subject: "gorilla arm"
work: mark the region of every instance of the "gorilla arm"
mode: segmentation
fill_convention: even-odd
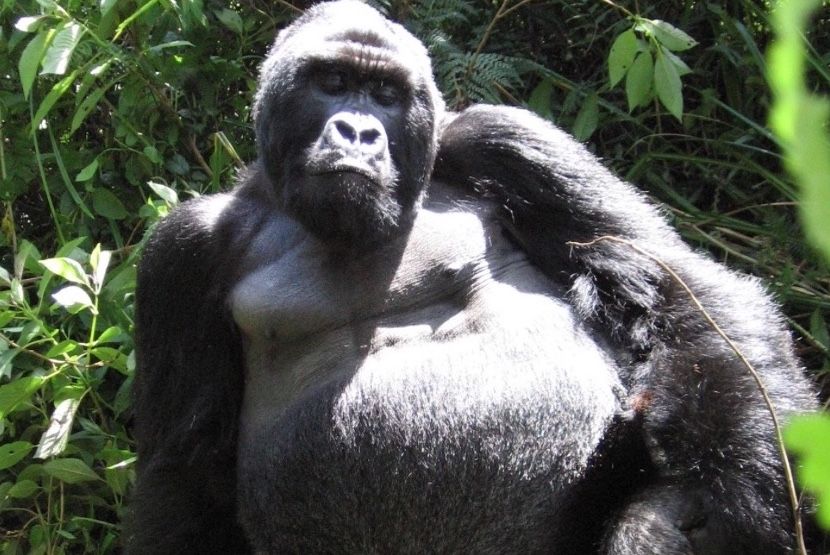
[[[630,410],[627,417],[640,427],[660,479],[631,500],[607,531],[605,548],[609,553],[693,552],[768,553],[785,552],[792,544],[793,525],[770,414],[757,386],[746,367],[696,308],[688,294],[656,261],[619,242],[599,241],[587,247],[571,246],[568,242],[588,242],[606,235],[624,239],[665,262],[685,281],[714,319],[739,348],[760,375],[780,415],[815,408],[811,387],[798,369],[788,333],[775,306],[756,281],[734,273],[691,250],[637,190],[612,175],[591,153],[561,130],[521,109],[476,105],[451,119],[442,135],[435,176],[451,183],[465,183],[503,206],[504,227],[538,267],[568,288],[571,304],[597,334],[604,335],[620,353],[623,382],[628,386]]]
[[[126,532],[127,553],[245,553],[248,549],[235,519],[236,478],[235,471],[237,425],[244,377],[239,339],[225,304],[225,296],[247,223],[256,219],[245,213],[237,196],[221,195],[205,197],[183,204],[157,226],[146,245],[138,273],[136,339],[138,366],[134,388],[134,431],[139,447],[138,460],[140,476],[134,494]]]

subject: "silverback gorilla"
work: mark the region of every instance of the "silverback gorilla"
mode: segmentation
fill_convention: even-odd
[[[687,247],[655,208],[565,133],[522,109],[477,105],[455,114],[444,109],[424,46],[409,33],[360,2],[346,0],[315,6],[278,35],[264,64],[254,108],[258,158],[231,192],[188,201],[162,221],[149,239],[139,271],[135,426],[140,466],[126,533],[128,553],[456,553],[768,554],[791,552],[794,530],[769,413],[746,367],[655,257],[672,267],[760,373],[781,415],[814,408],[812,387],[800,372],[778,310],[755,280],[735,274]],[[574,247],[604,236],[619,237],[654,255],[608,240]]]

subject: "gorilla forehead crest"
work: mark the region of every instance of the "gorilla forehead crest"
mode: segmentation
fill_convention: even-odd
[[[255,97],[253,112],[256,119],[265,101],[264,97],[273,95],[280,88],[290,86],[297,70],[307,65],[311,58],[321,61],[327,60],[336,61],[350,55],[352,63],[365,66],[366,70],[381,69],[380,65],[391,60],[395,71],[404,73],[401,77],[416,87],[425,89],[432,99],[437,114],[443,113],[443,100],[432,78],[432,66],[426,49],[421,42],[400,25],[385,18],[375,10],[359,0],[340,0],[318,4],[310,8],[289,26],[279,32],[261,68],[258,91]]]

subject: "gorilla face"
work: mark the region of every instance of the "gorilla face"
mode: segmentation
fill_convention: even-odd
[[[258,148],[267,174],[276,191],[281,207],[327,244],[365,250],[407,230],[432,170],[436,149],[436,119],[444,109],[431,77],[430,63],[423,46],[399,26],[382,19],[377,12],[358,2],[314,7],[279,35],[263,67],[260,90],[255,107]]]

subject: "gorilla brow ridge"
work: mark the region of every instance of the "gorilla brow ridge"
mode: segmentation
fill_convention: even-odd
[[[375,76],[393,80],[398,83],[412,83],[413,74],[411,70],[400,63],[390,55],[389,49],[359,42],[345,42],[329,55],[322,55],[318,60],[342,66],[347,66],[360,76]]]

